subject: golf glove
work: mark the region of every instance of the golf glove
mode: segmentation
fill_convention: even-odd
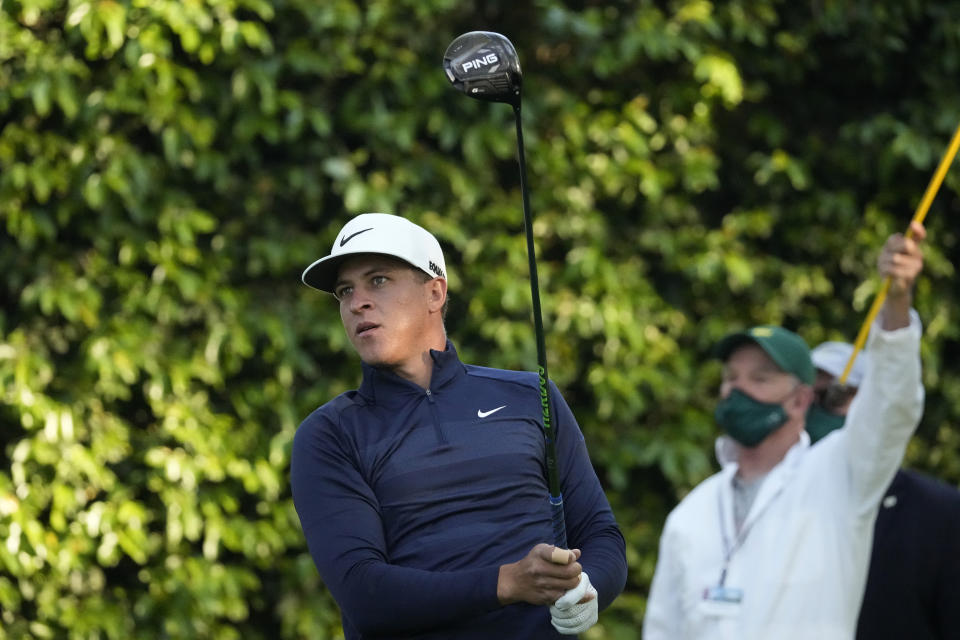
[[[598,621],[598,595],[596,589],[591,585],[587,572],[581,572],[579,585],[568,591],[550,607],[551,623],[558,632],[565,635],[574,635],[584,632]],[[582,604],[577,604],[588,594],[593,597],[588,601]]]

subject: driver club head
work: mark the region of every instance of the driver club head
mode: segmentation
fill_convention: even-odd
[[[448,46],[443,59],[443,68],[449,80],[457,90],[473,98],[487,101],[508,103],[516,107],[520,107],[522,74],[517,53],[509,39],[499,33],[483,31],[472,31],[459,36]]]

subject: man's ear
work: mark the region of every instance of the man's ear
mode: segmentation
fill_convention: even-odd
[[[794,397],[799,409],[801,409],[805,412],[814,401],[815,395],[812,386],[805,384],[801,384]]]
[[[443,278],[434,278],[426,283],[428,287],[428,304],[430,312],[441,312],[447,296],[447,281]]]

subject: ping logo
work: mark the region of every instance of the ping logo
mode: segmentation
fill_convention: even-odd
[[[490,53],[480,58],[476,58],[463,63],[462,66],[463,72],[467,72],[471,69],[478,69],[483,66],[487,66],[499,62],[498,56],[494,53]]]
[[[446,277],[443,271],[437,264],[432,261],[429,261],[429,270],[434,273],[439,277]]]

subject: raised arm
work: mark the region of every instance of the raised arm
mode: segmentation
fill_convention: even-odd
[[[916,312],[911,310],[913,284],[924,266],[920,244],[927,234],[920,223],[911,223],[912,239],[896,233],[887,240],[878,262],[879,275],[891,278],[889,291],[880,315],[871,331],[869,346],[870,358],[867,374],[852,404],[846,420],[844,446],[855,500],[860,513],[866,513],[875,508],[902,460],[906,446],[922,415],[924,397],[919,352],[921,325]]]

